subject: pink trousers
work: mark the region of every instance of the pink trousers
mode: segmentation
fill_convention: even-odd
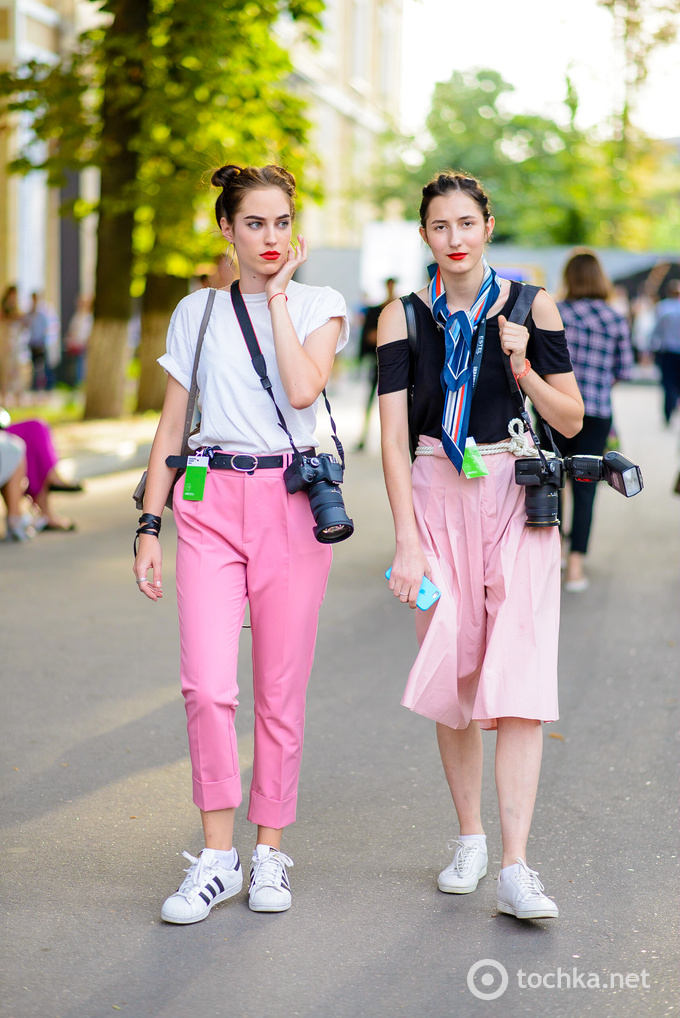
[[[432,580],[441,591],[441,599],[427,612],[416,611],[417,633],[421,646],[401,703],[413,710],[452,728],[463,728],[476,719],[482,728],[495,728],[498,716],[553,721],[558,718],[557,665],[560,598],[560,541],[558,527],[535,529],[525,527],[524,489],[514,482],[514,456],[504,453],[484,457],[489,476],[471,479],[457,473],[437,440],[421,436],[421,444],[435,445],[435,455],[416,458],[412,473],[413,499],[420,540],[432,571]]]
[[[254,757],[248,819],[260,825],[279,829],[295,821],[298,780],[302,754],[306,690],[313,661],[319,610],[324,597],[332,555],[331,548],[316,541],[312,533],[313,520],[306,492],[288,495],[280,469],[263,469],[249,475],[231,470],[209,470],[202,502],[184,501],[181,478],[176,487],[173,506],[178,530],[177,585],[181,651],[181,680],[187,716],[194,803],[205,811],[236,807],[242,799],[234,720],[238,700],[237,661],[239,639],[247,599],[250,609],[255,720]]]

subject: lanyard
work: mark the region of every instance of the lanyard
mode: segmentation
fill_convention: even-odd
[[[484,318],[480,324],[477,331],[477,341],[472,364],[472,396],[474,393],[479,375],[479,370],[481,363],[484,348],[486,328],[486,318]]]

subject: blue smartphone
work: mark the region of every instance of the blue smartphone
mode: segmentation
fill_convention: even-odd
[[[425,576],[423,576],[418,596],[416,602],[416,606],[423,611],[427,610],[440,598],[441,594],[440,590]],[[386,571],[385,575],[389,580],[391,573],[391,568]]]

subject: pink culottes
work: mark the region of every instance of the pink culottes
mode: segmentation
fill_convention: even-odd
[[[253,769],[248,819],[260,825],[279,829],[295,821],[298,780],[302,754],[306,690],[313,660],[319,612],[324,596],[332,557],[331,548],[314,540],[313,520],[306,492],[288,495],[280,469],[260,469],[250,475],[232,470],[208,470],[203,501],[184,501],[182,478],[176,486],[173,505],[178,530],[177,585],[181,651],[181,679],[186,708],[195,805],[207,811],[239,806],[242,796],[234,721],[238,701],[237,670],[238,643],[247,599],[250,609],[255,720]]]
[[[435,455],[417,457],[412,470],[413,501],[421,544],[432,570],[432,580],[441,591],[439,602],[427,612],[416,611],[416,629],[421,648],[408,679],[402,703],[414,711],[454,729],[466,728],[471,720],[477,720],[482,728],[495,729],[498,717],[516,717],[546,721],[558,719],[557,666],[560,594],[560,539],[557,527],[535,529],[525,527],[524,489],[514,482],[515,456],[503,453],[484,457],[489,475],[471,480],[456,471],[437,440],[423,436],[420,443],[435,446]]]

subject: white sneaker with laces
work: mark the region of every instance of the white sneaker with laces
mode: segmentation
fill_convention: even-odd
[[[203,849],[198,858],[194,857],[185,851],[182,855],[192,863],[185,871],[187,875],[176,892],[166,899],[161,909],[161,917],[164,921],[177,924],[188,924],[200,921],[207,917],[213,905],[232,897],[241,890],[243,883],[243,873],[238,854],[236,854],[236,865],[232,868],[225,867],[211,849]]]
[[[439,890],[448,893],[469,893],[476,890],[479,880],[487,874],[488,857],[485,845],[483,841],[469,840],[464,841],[455,839],[448,842],[447,846],[449,850],[455,849],[454,857],[450,865],[439,874],[437,883]]]
[[[544,886],[539,880],[537,872],[529,869],[525,861],[518,858],[517,863],[502,870],[499,874],[497,888],[497,906],[499,911],[523,919],[558,917],[558,909],[556,903],[544,894]]]
[[[290,908],[292,901],[290,887],[286,866],[294,866],[293,860],[273,847],[258,845],[253,853],[249,892],[249,908],[257,912],[281,912]]]

